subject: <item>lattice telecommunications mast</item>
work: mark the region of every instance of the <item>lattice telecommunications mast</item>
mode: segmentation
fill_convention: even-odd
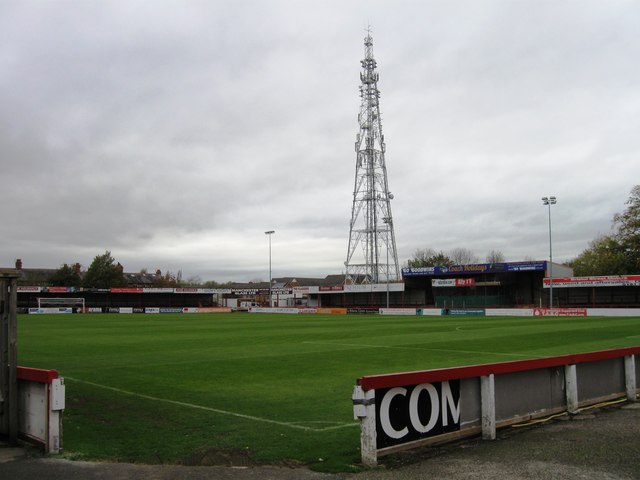
[[[346,270],[346,282],[360,282],[379,283],[397,281],[400,277],[391,207],[392,194],[389,190],[385,160],[385,144],[382,129],[379,103],[380,95],[377,83],[379,78],[373,53],[373,41],[369,30],[364,40],[365,56],[361,61],[362,69],[360,76],[361,82],[360,89],[361,105],[358,117],[359,131],[356,137],[356,168],[347,257],[345,264]]]

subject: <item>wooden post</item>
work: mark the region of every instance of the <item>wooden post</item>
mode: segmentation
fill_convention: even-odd
[[[565,376],[565,388],[567,411],[571,414],[578,414],[579,404],[577,382],[577,377],[576,364],[564,366]]]
[[[6,278],[0,274],[0,435],[9,435],[9,418],[8,414],[9,394],[9,372],[8,349],[8,287]]]
[[[0,433],[8,436],[9,442],[13,445],[17,444],[18,434],[18,403],[17,380],[17,283],[17,273],[0,272]]]
[[[361,421],[361,455],[362,463],[367,466],[373,467],[377,465],[376,427],[375,398],[375,390],[364,391],[360,386],[355,386],[353,391],[352,398],[354,405],[354,419]]]
[[[496,436],[496,420],[495,397],[495,378],[493,373],[489,375],[480,377],[481,385],[481,401],[482,423],[482,438],[486,440],[495,440]]]
[[[629,355],[625,357],[625,373],[626,395],[628,400],[632,402],[636,402],[636,380],[635,359],[635,355]]]

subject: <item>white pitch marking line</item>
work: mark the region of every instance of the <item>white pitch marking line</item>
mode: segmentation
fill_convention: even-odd
[[[329,342],[321,342],[307,341],[302,343],[323,345],[342,346],[366,348],[376,348],[397,349],[420,350],[427,351],[448,352],[472,354],[480,354],[504,356],[512,356],[517,357],[530,358],[531,354],[502,353],[498,352],[471,351],[447,349],[425,348],[419,347],[399,346],[379,345],[357,344],[353,344]]]
[[[315,428],[309,427],[311,431],[318,432],[322,432],[341,429],[344,428],[359,426],[360,425],[358,422],[348,423],[326,422],[318,421],[311,421],[302,423],[336,423],[338,424],[320,428]]]
[[[293,423],[281,422],[274,420],[224,410],[215,408],[209,407],[183,402],[142,394],[108,386],[95,383],[66,376],[66,379],[108,390],[140,398],[196,409],[214,412],[220,414],[227,415],[250,420],[282,426],[305,431],[321,432],[354,425],[358,424],[343,424],[331,427],[319,428],[308,427]]]
[[[359,423],[353,422],[355,423],[349,423],[326,427],[318,429],[314,429],[314,431],[318,432],[322,432],[341,429],[344,428],[359,426],[361,424]]]

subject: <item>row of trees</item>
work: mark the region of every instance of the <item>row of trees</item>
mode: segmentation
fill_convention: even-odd
[[[65,286],[99,288],[107,288],[124,286],[127,283],[124,277],[122,265],[116,263],[109,250],[102,255],[96,256],[87,271],[82,274],[78,263],[72,265],[66,264],[62,265],[53,275],[49,280],[49,283],[54,286]]]
[[[430,248],[416,250],[413,258],[408,260],[407,265],[409,267],[441,266],[464,265],[479,263],[479,259],[472,250],[461,248],[455,248],[447,253],[443,251],[436,251]],[[502,252],[493,250],[486,255],[485,263],[500,263],[506,261]]]
[[[77,263],[73,265],[64,264],[49,278],[48,283],[53,286],[67,286],[91,288],[109,288],[125,286],[129,283],[125,277],[122,265],[113,258],[109,250],[104,253],[95,257],[86,272],[81,272],[81,266]],[[151,277],[153,287],[175,287],[201,285],[202,281],[197,277],[184,281],[180,270],[176,275],[169,271],[162,275],[159,271],[153,275],[149,275],[146,270],[142,270],[139,275]],[[215,284],[215,282],[207,282],[207,284]]]

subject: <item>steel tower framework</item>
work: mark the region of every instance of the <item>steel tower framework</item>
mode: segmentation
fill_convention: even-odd
[[[361,105],[358,117],[359,129],[355,142],[356,158],[356,167],[355,180],[347,257],[345,264],[346,270],[346,281],[380,283],[399,280],[399,268],[391,207],[393,196],[389,190],[385,160],[385,145],[380,114],[377,65],[373,55],[373,41],[369,30],[364,40],[365,56],[361,63],[362,69],[360,75],[361,82],[360,89]]]

